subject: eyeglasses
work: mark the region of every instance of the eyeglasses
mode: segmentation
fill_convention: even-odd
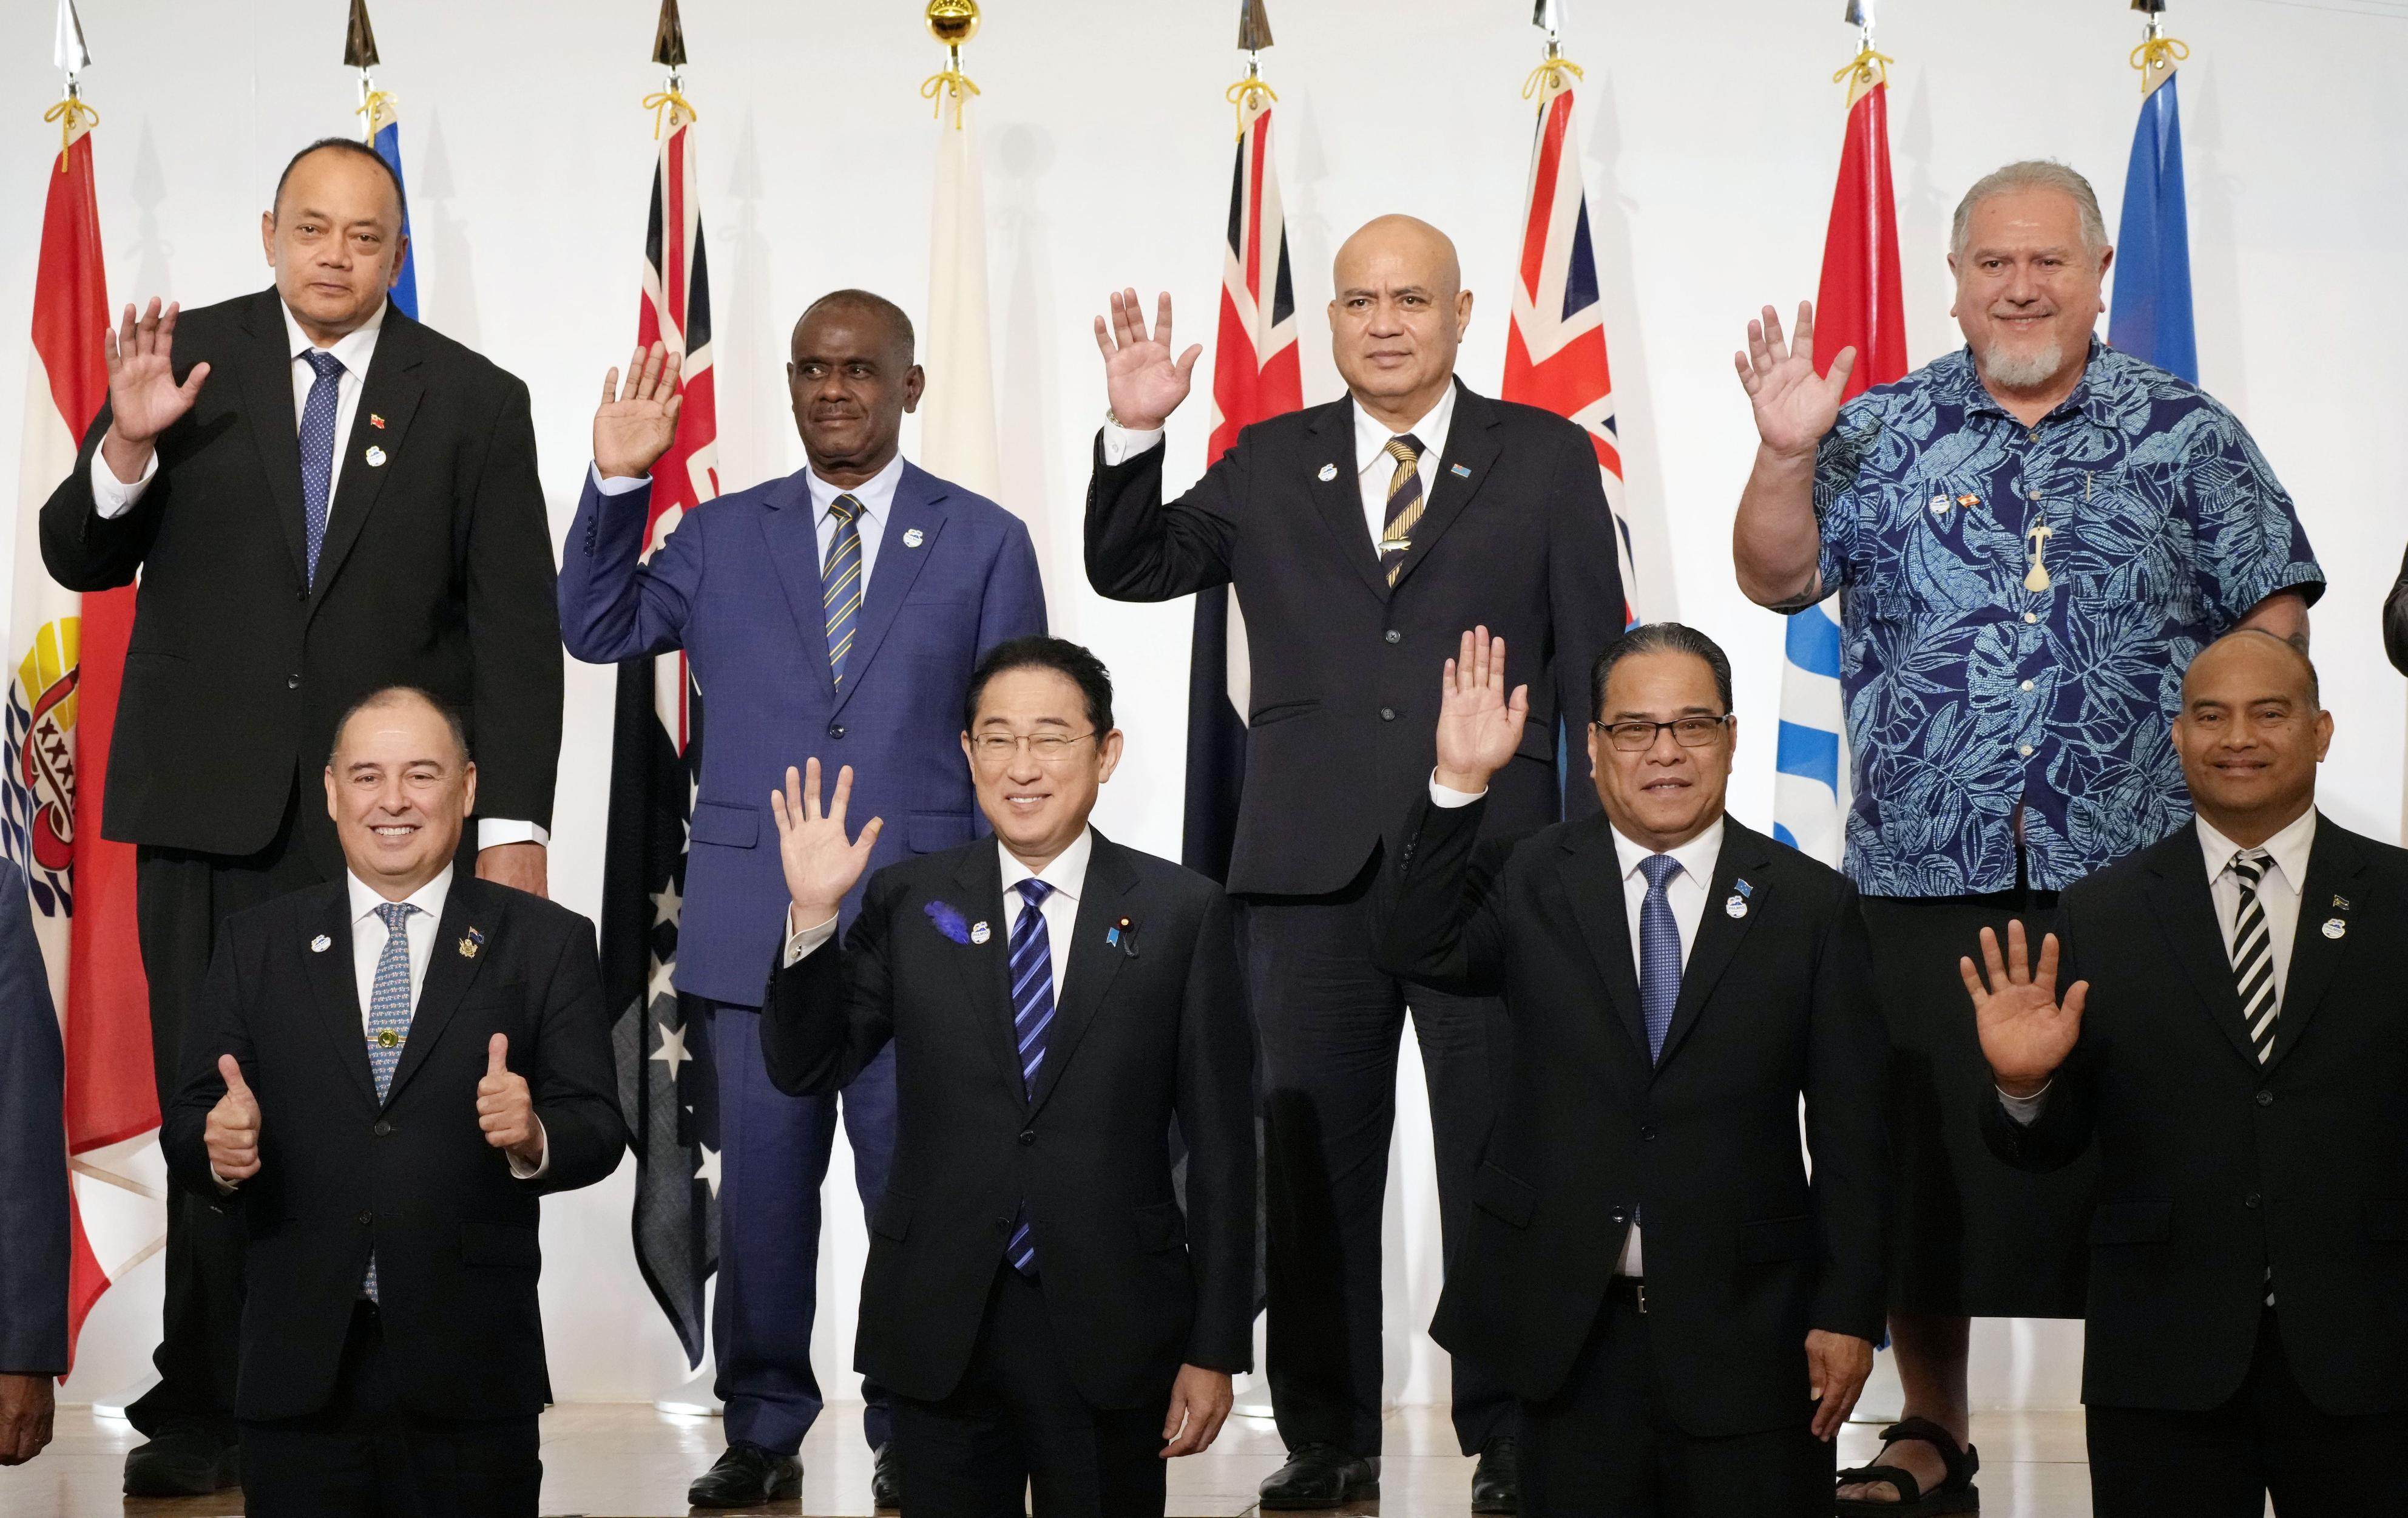
[[[1607,733],[1613,749],[1623,752],[1643,752],[1655,746],[1658,733],[1670,729],[1679,745],[1687,749],[1708,746],[1727,727],[1735,713],[1713,717],[1689,716],[1664,723],[1636,720],[1610,723],[1597,723],[1590,724]]]
[[[1057,734],[1014,735],[989,732],[971,738],[972,752],[982,763],[993,765],[1007,762],[1023,745],[1041,765],[1057,761],[1072,746],[1096,736],[1092,730],[1087,734],[1066,736]]]

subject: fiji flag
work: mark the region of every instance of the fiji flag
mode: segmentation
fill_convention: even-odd
[[[364,109],[368,119],[368,137],[373,148],[391,168],[397,181],[402,180],[403,171],[399,144],[397,113],[393,95],[380,92],[372,92]],[[404,254],[397,279],[389,294],[394,308],[414,320],[419,314],[414,272],[414,249],[408,244],[409,229],[405,190],[403,224]]]
[[[2145,75],[2145,94],[2133,140],[2118,230],[2109,340],[2112,346],[2196,383],[2198,377],[2187,241],[2186,211],[2175,63],[2186,50],[2180,43],[2152,39],[2135,60]]]

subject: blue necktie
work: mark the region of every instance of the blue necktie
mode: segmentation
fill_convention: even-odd
[[[823,602],[831,669],[835,683],[841,689],[864,591],[862,546],[855,520],[862,507],[851,494],[838,496],[828,508],[836,523],[823,572]]]
[[[412,1016],[409,950],[405,923],[418,909],[407,902],[380,903],[374,909],[388,928],[389,937],[379,958],[373,979],[366,1025],[369,1061],[380,1105],[385,1100],[399,1063]],[[372,1253],[362,1293],[371,1301],[379,1299],[377,1270]]]
[[[331,488],[340,378],[345,371],[343,364],[330,352],[313,349],[301,355],[317,375],[306,401],[299,428],[299,447],[304,499],[308,578],[313,585],[316,567],[324,540]]]
[[[1639,866],[1649,885],[1641,910],[1641,995],[1652,1062],[1659,1061],[1678,996],[1683,971],[1681,935],[1667,896],[1667,882],[1683,868],[1675,856],[1658,853],[1642,860]]]
[[[1055,888],[1034,877],[1016,882],[1025,903],[1010,935],[1009,961],[1016,1040],[1025,1093],[1032,1100],[1037,1077],[1047,1051],[1047,1035],[1054,1011],[1054,992],[1049,937],[1041,905]],[[1006,1253],[1013,1267],[1031,1279],[1037,1274],[1036,1247],[1025,1200],[1009,1236]]]

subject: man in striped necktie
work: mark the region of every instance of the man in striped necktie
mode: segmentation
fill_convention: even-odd
[[[2033,1171],[2063,1167],[2096,1142],[2101,1178],[2092,1219],[2084,1392],[2095,1511],[2258,1514],[2270,1496],[2284,1518],[2408,1511],[2408,1206],[2401,1198],[2401,1157],[2408,1149],[2408,938],[2392,928],[2408,895],[2408,852],[2349,832],[2315,809],[2315,776],[2334,730],[2306,654],[2272,634],[2246,628],[2214,642],[2188,667],[2173,738],[2197,812],[2194,824],[2070,889],[2034,967],[2019,928],[2004,948],[1985,932],[1985,974],[1962,967],[2000,1097],[1985,1116],[1985,1138],[2001,1159]]]

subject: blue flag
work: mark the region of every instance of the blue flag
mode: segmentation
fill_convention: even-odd
[[[2193,321],[2186,199],[2176,78],[2170,66],[2142,106],[2128,165],[2117,240],[2109,339],[2110,345],[2197,383],[2198,366]]]
[[[403,172],[399,145],[397,115],[389,96],[379,96],[375,103],[373,147],[400,182]],[[406,245],[397,280],[389,294],[394,308],[413,319],[419,314],[414,272],[414,249],[408,245],[409,228],[405,192],[402,233]]]
[[[1775,838],[1836,868],[1842,863],[1850,790],[1841,682],[1842,633],[1835,615],[1836,601],[1828,599],[1792,614],[1785,623],[1784,658],[1776,744]]]

